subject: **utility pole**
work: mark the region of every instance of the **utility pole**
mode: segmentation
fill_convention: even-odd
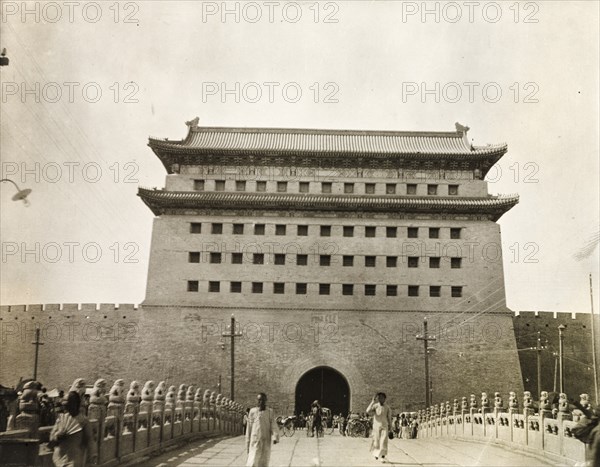
[[[563,342],[564,338],[563,331],[567,328],[562,324],[558,326],[559,334],[559,392],[564,394],[564,365],[563,356],[564,358],[563,349]]]
[[[594,381],[595,397],[595,401],[596,405],[600,404],[599,392],[598,373],[597,359],[596,352],[596,339],[595,320],[593,298],[592,275],[590,272],[589,277],[590,298],[591,306],[591,323],[592,345],[592,357],[593,373]]]
[[[541,333],[539,330],[537,333],[537,343],[536,347],[537,359],[537,395],[538,399],[541,392],[541,352],[542,348],[541,343]]]
[[[425,406],[428,407],[431,405],[431,396],[430,398],[432,388],[430,384],[429,369],[429,358],[428,341],[436,341],[435,336],[429,338],[427,324],[427,319],[425,316],[424,321],[424,331],[422,336],[417,335],[416,338],[418,340],[422,340],[424,344],[425,368]]]
[[[39,356],[39,346],[44,345],[44,344],[40,342],[40,330],[38,327],[36,330],[36,340],[31,344],[36,346],[35,351],[35,359],[34,364],[33,381],[37,381],[38,358]]]
[[[235,333],[235,318],[233,313],[231,317],[230,332],[228,333],[223,333],[222,336],[225,337],[229,337],[231,340],[230,346],[231,348],[231,355],[230,368],[231,374],[230,399],[235,400],[234,396],[235,392],[235,337],[241,337],[243,333]]]

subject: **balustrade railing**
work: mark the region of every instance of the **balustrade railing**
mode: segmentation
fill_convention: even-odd
[[[124,463],[162,451],[170,446],[195,438],[223,435],[243,435],[242,424],[244,409],[240,404],[212,391],[181,384],[177,390],[175,386],[167,388],[164,381],[157,384],[148,380],[141,389],[139,382],[133,381],[126,392],[124,380],[118,379],[108,392],[106,380],[98,379],[92,388],[88,405],[82,407],[90,422],[98,454],[96,465],[109,466]],[[0,459],[12,465],[52,466],[52,450],[47,447],[52,426],[40,426],[40,403],[38,397],[39,383],[32,381],[26,384],[19,398],[19,413],[9,430],[0,434]],[[77,391],[83,396],[86,392],[86,382],[82,379],[76,379],[69,391]]]

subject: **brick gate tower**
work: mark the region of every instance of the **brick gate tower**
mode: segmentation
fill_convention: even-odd
[[[471,391],[503,391],[523,389],[510,310],[506,309],[499,218],[518,203],[518,196],[490,196],[484,175],[507,152],[507,144],[472,146],[467,139],[468,128],[457,124],[453,132],[413,132],[201,127],[194,119],[184,140],[150,139],[149,144],[168,172],[165,189],[140,189],[138,194],[155,215],[142,328],[155,356],[169,361],[193,381],[204,381],[209,388],[221,377],[224,389],[229,387],[229,339],[221,337],[234,313],[242,335],[236,342],[236,399],[251,404],[259,391],[267,392],[272,403],[280,412],[306,411],[311,400],[319,399],[336,411],[351,409],[363,411],[375,391],[384,390],[395,408],[409,410],[422,406],[425,400],[423,343],[415,338],[427,317],[431,335],[436,335],[435,351],[430,354],[432,401],[437,402]]]

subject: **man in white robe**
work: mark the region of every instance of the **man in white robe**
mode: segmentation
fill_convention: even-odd
[[[386,399],[385,393],[380,392],[375,396],[374,396],[366,411],[368,415],[373,415],[373,430],[372,434],[373,438],[371,446],[371,452],[376,459],[382,458],[380,459],[385,462],[385,456],[387,455],[388,447],[388,434],[392,428],[392,415],[390,407],[384,404]]]
[[[253,408],[249,411],[245,437],[248,456],[246,467],[269,467],[271,448],[271,441],[276,445],[279,441],[279,429],[274,415],[272,409],[266,407],[267,395],[261,392],[258,396],[258,407]]]

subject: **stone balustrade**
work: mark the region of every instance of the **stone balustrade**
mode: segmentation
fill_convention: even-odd
[[[94,384],[87,407],[82,407],[90,420],[98,454],[97,465],[103,466],[116,465],[153,455],[175,445],[198,438],[226,435],[233,436],[243,434],[242,422],[244,413],[244,407],[224,396],[186,384],[167,387],[164,381],[157,383],[148,380],[143,386],[138,381],[132,381],[126,390],[124,380],[117,379],[110,388],[105,379],[98,379]],[[16,418],[14,429],[0,434],[0,458],[12,465],[29,465],[52,466],[52,452],[47,445],[52,426],[40,427],[40,408],[38,398],[39,384],[33,381],[26,384],[19,399],[19,414]],[[83,379],[76,379],[68,391],[78,391],[83,396],[86,392],[87,385]]]
[[[461,439],[496,443],[540,455],[561,463],[572,464],[584,463],[589,454],[587,446],[573,436],[573,428],[584,415],[580,410],[570,410],[566,393],[561,393],[557,404],[550,404],[548,392],[541,391],[539,402],[534,405],[530,391],[523,393],[523,403],[519,403],[516,393],[510,392],[506,408],[500,393],[494,393],[493,399],[484,392],[479,398],[472,393],[469,398],[455,399],[453,404],[448,401],[417,412],[419,427],[419,438],[455,437]],[[591,410],[588,394],[581,394],[580,405]]]

